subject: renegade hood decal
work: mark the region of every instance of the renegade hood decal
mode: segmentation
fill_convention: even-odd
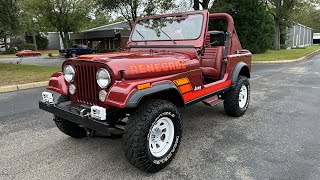
[[[200,65],[198,60],[191,60],[195,58],[187,54],[168,52],[157,53],[143,52],[132,52],[130,53],[110,53],[102,55],[91,55],[81,56],[77,59],[82,60],[87,60],[95,62],[105,63],[111,69],[114,79],[120,79],[120,71],[123,70],[125,79],[132,79],[152,77],[168,75],[194,69],[199,68]]]

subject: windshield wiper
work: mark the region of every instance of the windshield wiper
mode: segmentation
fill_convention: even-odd
[[[134,30],[137,32],[144,42],[146,45],[146,41],[143,35],[136,29]]]
[[[175,45],[177,43],[166,33],[161,29],[159,29],[162,33],[166,35]]]

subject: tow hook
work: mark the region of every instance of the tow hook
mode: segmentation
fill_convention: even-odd
[[[87,109],[82,109],[80,112],[80,116],[83,117],[88,117],[90,114]]]

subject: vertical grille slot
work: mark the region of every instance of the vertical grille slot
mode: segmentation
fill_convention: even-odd
[[[75,82],[77,89],[76,95],[77,101],[78,103],[82,103],[90,105],[97,105],[98,101],[97,92],[98,89],[96,81],[96,73],[97,69],[94,65],[86,64],[77,64],[79,65],[75,65],[76,73],[76,82]]]

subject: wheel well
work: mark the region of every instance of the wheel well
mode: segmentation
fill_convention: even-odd
[[[243,76],[247,76],[245,77],[250,78],[250,72],[248,66],[244,66],[243,68],[242,66],[241,72],[240,70],[239,76],[242,75]]]
[[[185,106],[184,101],[180,93],[175,89],[169,89],[162,91],[151,94],[144,97],[143,98],[140,102],[140,104],[145,101],[147,100],[154,99],[159,99],[166,100],[173,103],[174,104],[178,107],[183,107]]]

